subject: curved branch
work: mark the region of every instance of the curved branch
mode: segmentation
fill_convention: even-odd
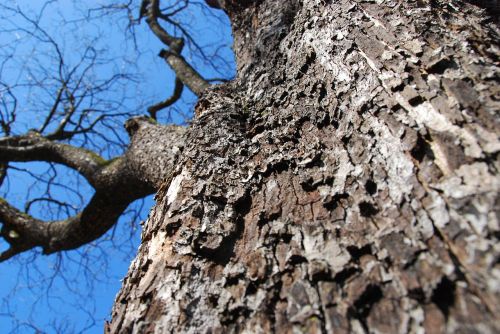
[[[146,20],[150,28],[153,32],[160,40],[163,43],[169,47],[172,52],[181,53],[184,46],[184,40],[181,38],[177,38],[169,34],[166,30],[162,28],[158,21],[158,16],[162,14],[160,14],[159,5],[159,1],[152,0],[148,15],[147,20]]]
[[[0,234],[11,246],[8,250],[0,254],[0,263],[18,254],[36,247],[42,247],[44,255],[60,251],[74,249],[97,239],[105,233],[114,225],[130,203],[155,192],[175,167],[177,158],[183,150],[186,128],[178,126],[161,126],[148,117],[136,117],[126,121],[126,129],[130,136],[130,144],[125,154],[109,161],[105,161],[97,155],[87,150],[53,142],[35,133],[30,133],[26,136],[12,137],[0,139],[0,165],[12,161],[47,161],[59,163],[75,169],[87,178],[95,190],[95,194],[83,210],[76,215],[64,220],[48,222],[42,221],[22,212],[0,197],[0,223],[2,227]]]
[[[210,85],[190,64],[186,62],[185,58],[178,54],[167,50],[163,50],[159,52],[159,56],[165,59],[165,60],[175,72],[177,76],[184,84],[190,88],[190,89],[195,95],[200,96]]]
[[[162,16],[159,6],[159,0],[143,0],[141,7],[145,11],[147,11],[147,22],[150,28],[153,32],[170,50],[162,50],[159,55],[159,56],[165,59],[165,60],[174,71],[178,79],[180,79],[184,85],[188,87],[199,97],[207,87],[208,88],[210,84],[189,64],[181,54],[181,52],[184,46],[184,40],[181,38],[177,38],[169,34],[166,30],[162,28],[158,21],[158,17]]]
[[[182,81],[177,78],[176,77],[174,91],[172,95],[173,96],[171,96],[165,100],[153,105],[148,108],[148,112],[153,119],[156,120],[157,118],[156,116],[157,112],[163,109],[168,107],[178,101],[181,96],[184,86],[182,82]]]
[[[30,249],[34,247],[46,238],[46,229],[43,225],[43,222],[23,213],[5,201],[4,199],[0,198],[0,223],[2,223],[2,229],[0,230],[0,234],[10,245],[9,249],[0,254],[0,262],[7,260],[13,256]],[[29,236],[27,238],[22,236]]]
[[[0,255],[0,263],[16,255],[36,247],[41,247],[44,255],[60,251],[74,249],[97,239],[109,230],[116,222],[118,218],[132,201],[136,199],[136,196],[121,195],[117,192],[97,192],[82,212],[65,220],[49,222],[43,222],[19,211],[4,200],[0,199],[0,221],[3,225],[0,234],[10,245],[9,249]]]
[[[54,142],[43,137],[36,133],[31,132],[27,135],[14,137],[8,137],[0,139],[0,162],[10,162],[8,161],[20,162],[41,161],[58,163],[78,171],[81,174],[92,184],[95,185],[95,173],[107,162],[97,154],[89,150],[72,146],[71,145]]]
[[[38,197],[40,198],[35,198],[25,203],[24,207],[24,211],[25,213],[29,213],[32,206],[36,203],[45,202],[52,203],[56,205],[60,208],[65,208],[67,213],[72,206],[69,204],[65,202],[60,201],[50,197]]]
[[[81,213],[68,219],[49,223],[48,229],[49,233],[44,245],[38,245],[43,248],[44,254],[49,254],[60,251],[74,249],[93,241],[97,239],[107,232],[114,225],[130,203],[145,195],[133,196],[128,196],[132,194],[120,194],[110,189],[110,191],[98,191]]]

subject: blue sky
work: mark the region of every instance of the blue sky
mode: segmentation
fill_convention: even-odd
[[[145,220],[154,201],[151,196],[130,206],[130,212],[122,217],[115,229],[96,242],[78,250],[42,257],[36,252],[27,253],[0,265],[0,332],[36,333],[37,329],[49,333],[102,333],[104,320],[108,319],[113,301],[123,278],[140,242],[140,219]],[[114,71],[125,71],[134,75],[135,81],[122,83],[103,95],[105,99],[125,101],[120,107],[131,113],[144,115],[146,106],[168,97],[173,89],[173,76],[164,61],[156,56],[162,46],[149,31],[145,23],[134,27],[134,36],[127,27],[127,17],[124,11],[104,15],[100,12],[90,12],[93,18],[90,22],[81,19],[89,10],[103,4],[117,4],[113,1],[81,1],[59,0],[51,3],[43,13],[40,24],[60,46],[68,63],[77,61],[83,44],[90,43],[108,60],[89,74],[89,82],[98,80]],[[18,113],[13,129],[14,134],[21,134],[31,128],[39,127],[46,109],[45,105],[53,93],[50,88],[45,91],[22,84],[51,74],[55,67],[52,55],[53,49],[19,29],[29,27],[29,22],[16,15],[4,15],[0,22],[0,49],[13,51],[16,56],[4,68],[0,77],[1,82],[17,83]],[[92,195],[92,190],[83,178],[63,167],[52,168],[46,163],[13,164],[17,170],[10,171],[9,180],[0,187],[0,195],[8,199],[10,203],[22,209],[27,199],[34,198],[48,191],[53,196],[71,203],[73,207],[66,212],[59,212],[35,203],[29,212],[38,218],[49,219],[55,216],[60,219],[78,210]],[[202,6],[194,6],[191,11],[183,13],[178,19],[188,26],[197,42],[209,56],[219,49],[221,58],[215,64],[216,69],[195,52],[186,51],[186,58],[207,78],[234,77],[235,65],[230,47],[232,43],[228,19],[219,11],[214,11]],[[186,89],[183,99],[171,113],[163,112],[158,116],[161,122],[184,123],[191,114],[195,96]],[[29,18],[34,18],[41,13],[42,4],[47,1],[7,0],[4,4],[21,7]],[[102,150],[104,156],[109,157],[121,153],[118,146],[108,147],[97,138],[92,145]],[[24,170],[33,171],[46,179],[53,177],[56,182],[49,190],[43,182],[38,182]],[[115,127],[120,141],[127,139],[121,125],[125,119],[116,118]],[[0,249],[6,249],[6,243],[0,242]],[[0,51],[0,60],[7,55]],[[137,15],[137,7],[132,14]],[[51,83],[45,78],[48,87]]]

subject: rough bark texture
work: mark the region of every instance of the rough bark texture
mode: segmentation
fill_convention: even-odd
[[[169,177],[157,196],[158,202],[144,228],[142,244],[116,300],[108,333],[214,333],[243,332],[374,333],[471,332],[492,333],[500,331],[498,316],[500,311],[499,176],[499,38],[497,26],[477,6],[461,1],[374,1],[267,0],[261,1],[218,1],[232,19],[239,76],[234,82],[209,89],[201,98],[196,109],[197,116],[187,133],[187,143],[173,176]]]
[[[107,161],[98,155],[85,149],[49,140],[38,133],[32,132],[24,136],[8,137],[0,139],[0,164],[5,161],[42,161],[59,163],[80,172],[95,190],[93,197],[80,213],[65,220],[46,222],[36,219],[20,211],[4,200],[0,198],[0,221],[2,225],[0,236],[10,244],[10,248],[0,254],[0,263],[18,254],[36,247],[41,247],[44,254],[77,248],[99,238],[113,226],[130,203],[155,192],[166,178],[170,175],[183,148],[185,128],[178,126],[161,126],[149,118],[140,116],[130,119],[126,123],[126,128],[130,136],[130,144],[124,155]]]

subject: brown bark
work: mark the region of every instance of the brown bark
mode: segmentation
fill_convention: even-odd
[[[155,35],[164,45],[168,47],[168,50],[162,50],[159,54],[160,57],[164,58],[176,75],[176,86],[174,94],[168,103],[160,103],[155,106],[164,108],[178,100],[180,96],[181,83],[189,88],[195,95],[199,96],[209,87],[209,83],[189,64],[181,54],[184,46],[184,39],[175,37],[169,34],[159,23],[159,18],[169,23],[173,23],[168,15],[162,13],[159,0],[143,0],[141,7],[141,16],[147,14],[147,22],[151,30]]]
[[[158,202],[144,228],[142,244],[117,297],[107,333],[156,333],[297,332],[320,333],[473,332],[492,333],[500,331],[499,315],[499,167],[499,29],[480,8],[462,1],[298,1],[219,1],[232,20],[239,75],[234,82],[209,89],[198,102],[195,120],[186,133],[186,146],[174,172],[157,195]]]
[[[11,246],[7,251],[0,253],[0,263],[20,253],[40,246],[44,254],[73,249],[97,239],[110,229],[131,202],[157,191],[162,181],[170,177],[174,164],[184,145],[184,127],[158,125],[155,120],[158,112],[177,102],[181,96],[185,85],[199,97],[210,84],[181,56],[185,37],[192,41],[191,35],[181,25],[173,20],[174,14],[186,9],[188,2],[172,11],[160,5],[160,0],[143,0],[140,7],[139,20],[145,16],[150,29],[166,47],[159,54],[169,65],[176,75],[174,93],[168,98],[147,108],[151,118],[137,117],[127,120],[126,127],[132,141],[124,155],[108,160],[103,159],[99,154],[73,144],[83,145],[74,138],[84,138],[83,143],[87,143],[90,136],[95,133],[96,125],[103,124],[105,118],[112,117],[112,112],[88,119],[88,110],[80,110],[82,100],[91,99],[111,85],[118,75],[74,96],[84,78],[76,79],[76,87],[72,88],[72,73],[66,78],[62,77],[64,61],[56,43],[49,37],[50,43],[58,50],[59,62],[60,86],[55,94],[55,99],[41,126],[22,135],[10,136],[10,124],[15,120],[15,105],[11,112],[12,121],[1,120],[0,124],[6,136],[0,139],[0,186],[6,177],[10,162],[25,162],[40,161],[63,165],[80,173],[94,189],[95,193],[87,205],[76,215],[60,221],[43,222],[27,214],[32,203],[39,201],[49,201],[63,207],[65,203],[53,200],[50,195],[46,198],[36,198],[25,204],[25,214],[0,197],[0,236]],[[183,38],[171,35],[159,22],[181,29]],[[26,18],[20,9],[6,9]],[[36,23],[29,21],[45,36],[46,32]],[[15,96],[7,89],[7,94],[16,101]],[[101,139],[108,137],[100,134]]]
[[[109,161],[88,150],[52,141],[36,133],[15,137],[8,137],[0,140],[0,164],[4,162],[44,161],[62,164],[79,172],[95,190],[95,194],[81,212],[74,216],[60,221],[44,222],[21,212],[0,197],[0,220],[2,227],[0,234],[11,246],[8,250],[0,254],[0,263],[18,254],[36,247],[41,247],[44,254],[77,248],[99,238],[113,226],[130,203],[155,192],[172,171],[176,160],[183,148],[185,127],[176,126],[162,126],[145,117],[137,117],[127,121],[126,128],[129,133],[131,142],[125,154]]]

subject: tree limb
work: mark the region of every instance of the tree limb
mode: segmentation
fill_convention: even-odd
[[[0,234],[10,245],[9,249],[0,255],[0,263],[18,254],[37,247],[41,247],[45,255],[60,251],[74,249],[97,239],[109,230],[116,222],[119,217],[136,196],[129,197],[130,193],[122,194],[114,192],[112,188],[110,192],[104,191],[97,192],[82,212],[65,220],[48,222],[41,221],[16,209],[4,200],[0,198],[0,221],[3,225]]]
[[[175,72],[178,78],[187,86],[191,89],[195,95],[200,96],[210,85],[190,64],[186,62],[185,58],[178,54],[174,52],[167,50],[163,50],[159,52],[159,56],[165,59],[165,60]]]
[[[177,78],[176,77],[174,91],[172,95],[165,100],[153,105],[148,108],[148,112],[153,119],[156,120],[157,118],[156,116],[157,112],[163,109],[168,107],[178,101],[181,96],[184,86],[183,82]]]
[[[165,59],[165,60],[174,71],[178,79],[182,81],[182,83],[188,87],[199,97],[207,87],[210,85],[185,59],[181,54],[184,44],[184,40],[181,38],[177,38],[169,34],[166,30],[162,28],[158,21],[158,17],[162,15],[159,6],[159,0],[143,0],[141,8],[147,9],[147,22],[150,28],[153,32],[169,49],[160,51],[159,56]]]
[[[96,173],[107,161],[97,154],[89,150],[51,141],[41,136],[37,133],[32,132],[24,136],[8,137],[0,139],[0,162],[7,162],[11,161],[18,162],[41,161],[58,163],[78,171],[94,186]]]
[[[11,161],[25,162],[30,161],[43,161],[59,163],[76,170],[84,176],[96,190],[90,201],[80,213],[63,220],[44,222],[22,212],[0,197],[0,223],[2,227],[0,234],[10,245],[9,249],[0,255],[0,263],[18,254],[36,247],[41,247],[45,255],[60,251],[74,249],[97,239],[105,233],[114,225],[130,203],[155,192],[165,178],[175,167],[177,158],[183,148],[185,128],[178,126],[162,126],[147,117],[136,117],[126,121],[126,129],[130,137],[130,144],[126,153],[107,162],[96,154],[85,149],[51,141],[37,133],[31,132],[24,136],[0,138],[0,168]]]
[[[23,213],[5,201],[4,199],[0,198],[0,221],[2,224],[0,234],[10,245],[9,249],[0,254],[0,262],[7,260],[13,256],[30,249],[43,242],[46,238],[46,226],[43,226],[43,222]]]

